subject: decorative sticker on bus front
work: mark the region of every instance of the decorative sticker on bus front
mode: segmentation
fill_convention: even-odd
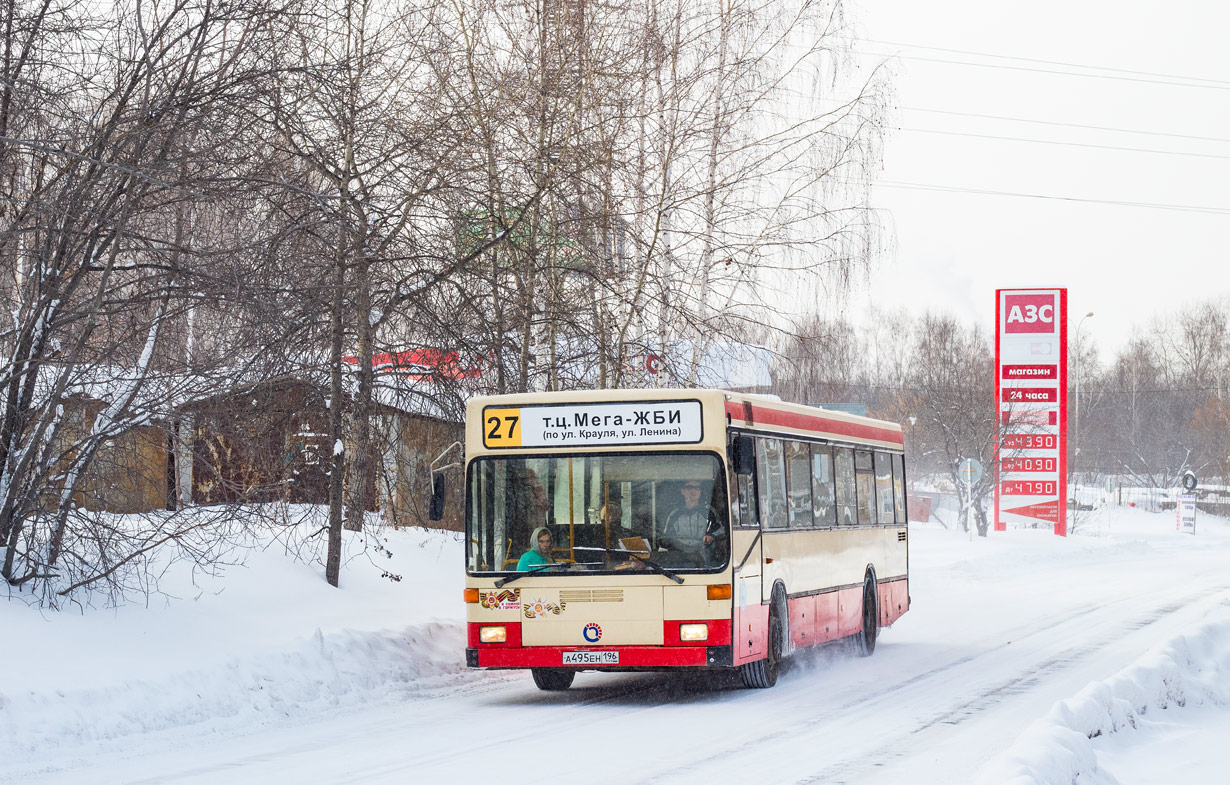
[[[549,614],[559,615],[565,608],[567,604],[562,601],[558,604],[547,602],[539,598],[524,604],[523,607],[524,616],[529,619],[546,617]]]
[[[703,437],[702,410],[699,400],[664,401],[525,406],[521,407],[490,407],[483,410],[483,445],[488,448],[603,446],[608,445],[699,443]]]
[[[479,592],[480,606],[486,609],[511,610],[517,610],[521,608],[520,595],[520,588],[510,590],[506,589],[499,592]]]

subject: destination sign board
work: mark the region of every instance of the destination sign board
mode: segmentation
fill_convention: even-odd
[[[554,405],[536,405],[484,408],[482,417],[483,443],[488,448],[524,448],[699,443],[703,437],[702,407],[698,400],[674,400]]]

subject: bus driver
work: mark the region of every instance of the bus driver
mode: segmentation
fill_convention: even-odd
[[[687,480],[681,488],[682,506],[672,511],[668,516],[659,541],[659,547],[696,554],[704,566],[715,566],[721,563],[724,557],[726,532],[716,511],[709,504],[701,505],[702,485],[699,480]]]

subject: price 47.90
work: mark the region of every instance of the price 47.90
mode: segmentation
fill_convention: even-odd
[[[1001,484],[1001,495],[1055,495],[1057,486],[1055,481],[1036,481],[1022,480],[1020,481],[1006,481]]]

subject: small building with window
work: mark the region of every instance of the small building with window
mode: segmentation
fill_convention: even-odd
[[[334,446],[330,443],[328,388],[320,382],[290,375],[257,382],[195,401],[181,408],[180,427],[191,428],[191,503],[197,505],[283,501],[291,503],[328,504],[329,476]],[[375,389],[372,424],[372,460],[376,470],[366,496],[368,511],[380,511],[393,525],[428,525],[427,505],[430,494],[430,463],[463,436],[462,415],[450,413],[461,404],[447,388],[427,381],[380,378]],[[449,504],[444,520],[431,526],[460,529],[459,504]]]

